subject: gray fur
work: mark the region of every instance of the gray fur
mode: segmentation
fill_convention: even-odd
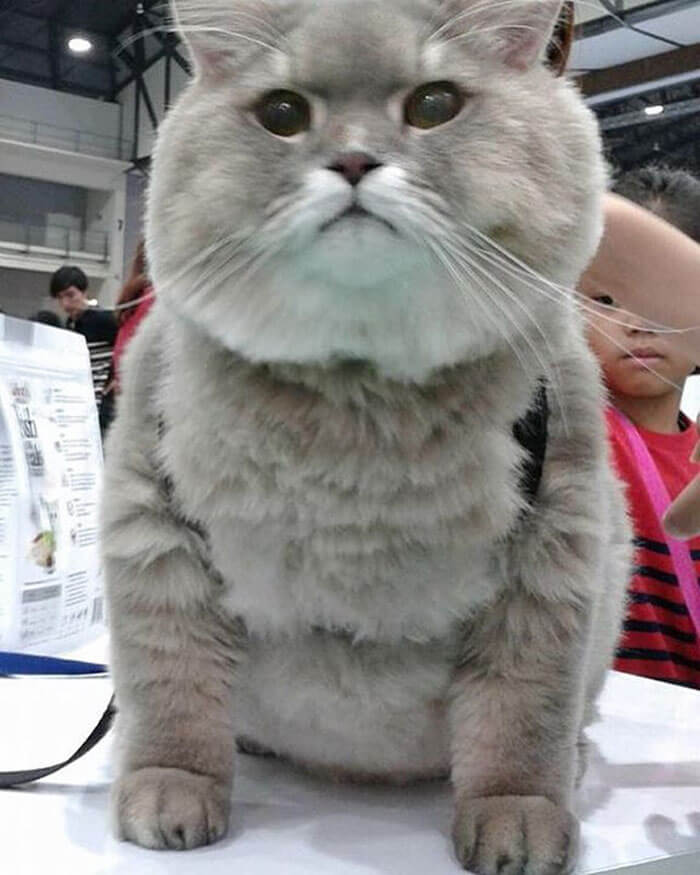
[[[565,295],[554,305],[514,262],[452,262],[453,244],[472,259],[486,234],[557,284],[571,285],[597,246],[604,177],[595,125],[568,82],[556,81],[533,60],[516,69],[528,52],[483,28],[470,41],[459,24],[466,11],[482,17],[491,5],[397,0],[380,3],[182,1],[181,25],[217,21],[215,34],[192,33],[198,76],[166,123],[158,145],[149,208],[149,249],[159,300],[127,353],[124,391],[107,453],[104,543],[119,716],[120,776],[113,793],[118,834],[149,847],[191,847],[215,840],[225,831],[236,735],[314,771],[341,778],[401,782],[451,773],[456,798],[455,845],[460,861],[480,873],[560,873],[574,865],[577,827],[569,811],[583,735],[617,640],[630,557],[629,535],[621,493],[608,465],[598,372],[584,342],[577,312]],[[431,79],[469,78],[475,105],[441,128],[415,135],[391,120],[394,95]],[[379,155],[386,165],[358,186],[366,207],[396,224],[396,234],[375,223],[339,229],[319,243],[318,226],[345,205],[348,194],[325,164],[351,145]],[[319,93],[316,128],[292,143],[273,137],[254,123],[244,109],[262,88],[292,87]],[[546,461],[536,503],[529,509],[518,487],[524,453],[511,435],[543,376],[549,380],[551,412]],[[512,8],[493,2],[491,24],[546,8],[541,50],[556,4],[513,0]],[[225,37],[221,30],[245,34],[271,47]]]

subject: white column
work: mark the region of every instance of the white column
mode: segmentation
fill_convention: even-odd
[[[124,251],[126,208],[126,175],[122,173],[115,179],[106,213],[110,216],[108,228],[109,238],[109,274],[104,283],[102,288],[100,304],[109,308],[115,303],[124,281]]]

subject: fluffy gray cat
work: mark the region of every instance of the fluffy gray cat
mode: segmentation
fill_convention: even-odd
[[[571,83],[557,78],[540,62],[560,6],[557,0],[180,0],[175,10],[196,66],[196,77],[165,122],[157,146],[148,212],[148,252],[159,299],[128,353],[119,415],[108,448],[103,528],[121,752],[113,805],[120,836],[151,848],[189,848],[220,839],[227,830],[236,739],[335,778],[400,782],[450,775],[455,795],[454,842],[460,864],[479,873],[553,875],[573,868],[578,828],[571,806],[583,741],[619,630],[631,548],[621,492],[608,466],[599,378],[570,289],[598,245],[605,176],[596,124]],[[545,384],[550,405],[546,453],[535,496],[527,496],[521,481],[528,457],[513,428],[540,397]]]

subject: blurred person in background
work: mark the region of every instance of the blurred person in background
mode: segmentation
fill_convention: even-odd
[[[30,321],[48,325],[53,327],[62,328],[64,327],[58,315],[51,310],[40,310],[30,317]]]
[[[91,305],[88,296],[88,278],[81,268],[73,266],[64,266],[53,274],[50,284],[50,293],[52,298],[56,299],[68,318],[65,327],[83,335],[88,345],[95,396],[101,424],[104,433],[102,410],[103,394],[109,379],[112,353],[118,330],[117,321],[113,312]]]
[[[88,343],[103,342],[113,346],[116,338],[117,330],[117,322],[113,312],[91,305],[88,298],[88,279],[82,268],[71,266],[65,266],[56,271],[51,278],[50,289],[51,298],[55,298],[67,316],[66,327],[83,335]]]

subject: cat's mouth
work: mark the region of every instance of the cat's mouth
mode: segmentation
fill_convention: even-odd
[[[398,233],[397,229],[389,222],[385,219],[367,210],[358,203],[355,202],[333,218],[321,225],[320,231],[324,232],[341,222],[347,220],[353,222],[364,220],[372,220],[380,223],[396,234]]]

